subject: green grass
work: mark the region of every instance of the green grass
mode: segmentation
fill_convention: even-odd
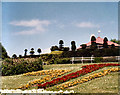
[[[79,84],[70,88],[69,89],[69,90],[73,90],[78,93],[118,93],[118,72],[113,72],[115,73],[112,73],[103,77],[97,78],[95,79],[82,84]]]
[[[117,93],[118,91],[118,72],[113,72],[115,73],[110,73],[110,74],[103,77],[97,78],[82,84],[79,84],[75,86],[65,89],[66,90],[73,90],[78,93]],[[22,75],[6,76],[1,76],[2,78],[2,88],[5,89],[14,89],[27,83],[29,82],[27,81],[32,81],[36,79],[39,79],[43,76],[24,76],[21,74]],[[74,72],[81,69],[81,66],[85,65],[89,65],[87,63],[85,64],[56,64],[48,65],[44,65],[44,70],[55,69],[69,69],[74,70],[71,72]],[[112,67],[105,67],[103,68],[91,73],[89,73],[83,76],[70,80],[70,81],[74,81],[75,80],[89,75],[93,73],[100,72],[102,70],[107,69]],[[47,90],[56,90],[56,87],[57,85],[54,86],[46,89]],[[96,63],[91,63],[94,64]],[[99,64],[101,64],[100,62]]]
[[[62,51],[50,51],[52,52],[48,54],[62,54],[64,52]]]

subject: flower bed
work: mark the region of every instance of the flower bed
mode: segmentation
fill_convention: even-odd
[[[20,87],[18,88],[21,89],[27,89],[32,86],[34,86],[34,85],[39,83],[43,83],[47,81],[52,80],[52,79],[62,75],[71,71],[72,70],[41,70],[43,71],[31,72],[23,74],[25,76],[33,76],[31,75],[35,76],[36,74],[36,76],[41,75],[45,75],[47,76],[40,78],[42,79],[37,79],[33,81],[27,83],[27,84]],[[48,74],[50,75],[47,75]]]
[[[59,74],[63,74],[70,71],[71,70],[55,70],[51,69],[53,70],[45,70],[34,72],[30,72],[22,74],[25,76],[34,76],[47,75],[51,75],[56,74],[54,75],[58,74],[61,75]]]
[[[67,81],[71,79],[79,77],[86,74],[94,71],[107,66],[120,66],[120,64],[114,64],[109,63],[105,64],[98,64],[88,65],[82,66],[82,70],[77,71],[73,73],[71,73],[67,75],[63,76],[60,78],[53,79],[52,81],[41,84],[39,82],[38,87],[39,88],[44,88],[56,85],[57,84],[59,84]]]
[[[104,76],[112,72],[116,72],[120,71],[120,68],[116,67],[118,68],[111,68],[106,70],[100,71],[102,72],[92,74],[88,76],[81,79],[77,79],[77,80],[71,82],[67,82],[64,84],[57,86],[57,89],[62,89],[74,86],[78,84],[82,84],[83,83],[91,80],[97,78]]]

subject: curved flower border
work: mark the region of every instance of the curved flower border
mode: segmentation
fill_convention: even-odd
[[[70,80],[71,79],[79,77],[88,73],[90,73],[104,67],[111,66],[120,66],[120,64],[116,64],[109,63],[105,64],[95,64],[82,66],[82,70],[77,71],[73,73],[71,73],[67,75],[63,76],[60,78],[53,79],[52,81],[41,84],[39,82],[38,87],[39,88],[45,88],[53,86],[57,84],[59,84]]]
[[[74,86],[78,84],[82,84],[83,83],[94,79],[97,78],[104,76],[112,72],[116,72],[120,71],[120,68],[116,67],[118,68],[111,68],[106,70],[100,71],[102,72],[92,74],[88,76],[81,79],[78,79],[72,82],[66,82],[65,84],[59,85],[58,84],[57,89],[62,89]]]

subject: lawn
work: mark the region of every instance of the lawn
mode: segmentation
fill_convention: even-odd
[[[114,72],[112,73],[111,73],[103,77],[97,78],[90,81],[86,82],[82,84],[79,84],[75,86],[70,87],[66,89],[63,90],[73,90],[78,93],[117,93],[118,91],[118,72]],[[27,81],[32,81],[36,79],[39,79],[45,75],[39,76],[24,76],[21,74],[22,75],[6,76],[2,76],[2,89],[15,89],[27,83],[29,82]],[[52,65],[44,65],[44,70],[57,69],[68,69],[73,71],[71,72],[74,72],[81,69],[81,66],[85,65],[89,65],[87,64],[54,64]],[[90,74],[97,72],[99,72],[105,69],[112,68],[110,67],[105,67],[103,68],[98,70],[91,73],[89,73],[83,76],[70,80],[71,81],[75,81],[73,80],[79,79],[83,77],[88,76]],[[56,90],[56,86],[58,85],[55,85],[55,86],[47,88],[46,90]],[[94,64],[93,62],[92,64]],[[101,64],[100,62],[99,64]],[[67,72],[66,74],[68,74]]]

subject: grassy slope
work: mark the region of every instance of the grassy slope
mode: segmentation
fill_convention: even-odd
[[[98,78],[82,84],[79,84],[70,88],[66,89],[69,90],[74,90],[75,92],[86,93],[104,93],[102,92],[117,93],[118,91],[118,74],[117,72],[115,73],[111,73],[111,74],[104,77]],[[31,81],[35,79],[39,79],[41,77],[39,76],[28,76],[30,77],[26,76],[19,75],[15,75],[13,76],[3,76],[2,79],[2,88],[4,88],[5,90],[5,88],[9,89],[12,88],[16,88],[27,83],[29,81]],[[62,64],[58,65],[57,64],[53,65],[45,65],[44,68],[45,70],[52,69],[72,69],[73,71],[73,72],[78,70],[82,68],[81,67],[82,65],[86,65],[87,64]],[[55,90],[56,86],[53,86],[53,87],[46,89],[49,90]],[[110,67],[106,67],[102,69],[94,72],[91,73],[93,73],[101,71],[101,70],[109,68]],[[76,79],[72,79],[71,81],[78,79],[77,77]],[[89,75],[88,73],[87,75],[83,75],[85,76]],[[83,77],[78,77],[81,78]]]

